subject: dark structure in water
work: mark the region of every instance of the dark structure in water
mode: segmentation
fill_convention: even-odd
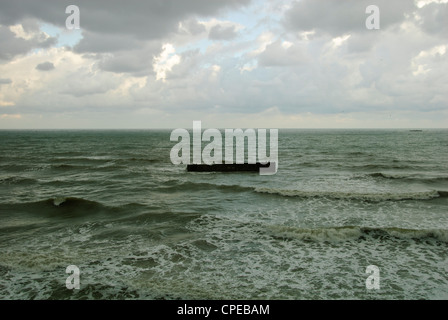
[[[265,164],[261,163],[247,164],[248,163],[240,164],[214,164],[210,165],[202,164],[191,164],[187,165],[187,171],[192,172],[259,172],[261,168],[270,168],[270,162]]]

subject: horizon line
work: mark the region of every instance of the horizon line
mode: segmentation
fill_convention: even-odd
[[[232,128],[228,127],[227,128],[221,127],[202,127],[202,130],[213,129],[267,129],[290,130],[447,130],[448,127],[438,127],[434,128],[426,127],[349,127],[345,128],[337,127],[315,127],[311,128],[289,127],[284,128],[280,127],[261,127],[257,128],[241,127],[237,128],[237,127]],[[155,127],[153,128],[0,128],[0,131],[88,131],[86,130],[95,131],[103,131],[107,130],[116,131],[147,130],[174,130],[179,128],[169,127]]]

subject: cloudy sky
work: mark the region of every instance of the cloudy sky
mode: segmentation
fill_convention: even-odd
[[[448,0],[146,0],[84,0],[0,0],[0,129],[23,128],[192,128],[192,120],[201,120],[204,127],[233,128],[448,128]],[[76,4],[80,10],[80,30],[66,29],[66,6]],[[366,29],[366,7],[372,3],[380,9],[380,30]]]

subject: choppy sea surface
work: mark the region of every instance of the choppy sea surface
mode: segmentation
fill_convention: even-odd
[[[185,165],[176,166],[171,163],[170,152],[175,143],[170,141],[171,130],[109,131],[0,131],[0,299],[448,299],[448,130],[279,130],[279,169],[275,176],[262,176],[252,173],[187,173]],[[66,267],[75,264],[80,270],[80,290],[66,289]],[[380,271],[380,290],[366,289],[366,267],[376,265]]]

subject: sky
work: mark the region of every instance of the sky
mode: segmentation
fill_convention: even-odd
[[[0,0],[0,129],[122,129],[191,128],[193,121],[200,120],[206,128],[448,128],[448,0],[147,0],[70,0]],[[74,22],[66,9],[70,5],[78,5],[80,29],[68,29],[65,21]],[[372,13],[365,10],[370,4],[379,8],[379,30],[365,27]]]

